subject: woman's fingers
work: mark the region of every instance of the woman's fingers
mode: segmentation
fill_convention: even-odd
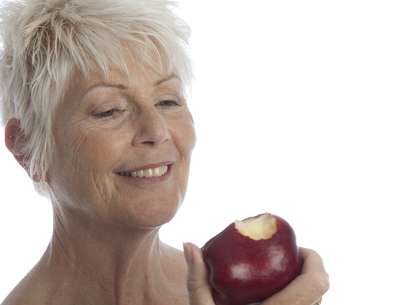
[[[300,248],[300,253],[304,261],[301,274],[286,287],[260,304],[263,305],[312,305],[318,302],[329,287],[329,279],[324,267],[321,257],[315,251],[308,249]],[[187,284],[189,293],[190,305],[215,305],[211,292],[211,289],[207,281],[207,273],[200,248],[191,243],[184,243],[184,253],[188,266],[188,280]]]
[[[326,272],[321,258],[315,251],[304,248],[300,248],[300,253],[304,261],[302,271],[303,272],[287,286],[285,288],[263,302],[261,305],[313,305],[319,301],[329,288],[329,278]]]
[[[184,254],[188,267],[188,274],[187,285],[189,293],[190,305],[215,305],[211,293],[211,289],[207,281],[207,272],[206,267],[203,260],[202,255],[200,248],[195,245],[191,243],[184,243]]]
[[[281,291],[275,294],[260,305],[312,305],[318,302],[326,291],[327,287],[324,280],[318,275],[307,274],[298,276],[297,278]]]

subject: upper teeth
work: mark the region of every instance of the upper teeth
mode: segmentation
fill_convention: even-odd
[[[139,177],[143,178],[156,177],[163,176],[168,170],[168,166],[164,165],[156,168],[152,168],[144,169],[132,172],[122,173],[123,174],[130,175],[134,177]]]

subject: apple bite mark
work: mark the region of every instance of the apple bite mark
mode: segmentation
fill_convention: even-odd
[[[273,237],[277,230],[277,223],[275,217],[269,213],[265,213],[259,217],[253,217],[240,221],[239,220],[235,221],[235,226],[238,231],[243,235],[248,237],[254,240],[269,239]]]

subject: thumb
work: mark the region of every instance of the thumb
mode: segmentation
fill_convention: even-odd
[[[191,243],[184,243],[184,254],[188,267],[188,275],[187,284],[189,295],[190,305],[215,305],[212,296],[210,287],[207,281],[207,272],[205,264],[202,257],[202,253],[199,247]]]

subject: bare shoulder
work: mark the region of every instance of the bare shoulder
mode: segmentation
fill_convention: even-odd
[[[169,277],[174,284],[175,285],[174,289],[177,288],[177,290],[183,294],[187,294],[186,284],[187,274],[187,267],[185,259],[182,251],[180,250],[165,244],[162,244],[162,248],[164,256],[165,264],[163,265]]]
[[[186,274],[187,270],[187,267],[185,259],[182,251],[171,246],[166,244],[162,244],[163,251],[165,254],[165,259],[169,262],[168,266],[175,269],[179,272],[184,273]]]
[[[34,267],[17,285],[9,294],[3,301],[0,305],[35,305],[42,304],[46,305],[44,301],[45,299],[45,292],[41,281],[38,273]]]

